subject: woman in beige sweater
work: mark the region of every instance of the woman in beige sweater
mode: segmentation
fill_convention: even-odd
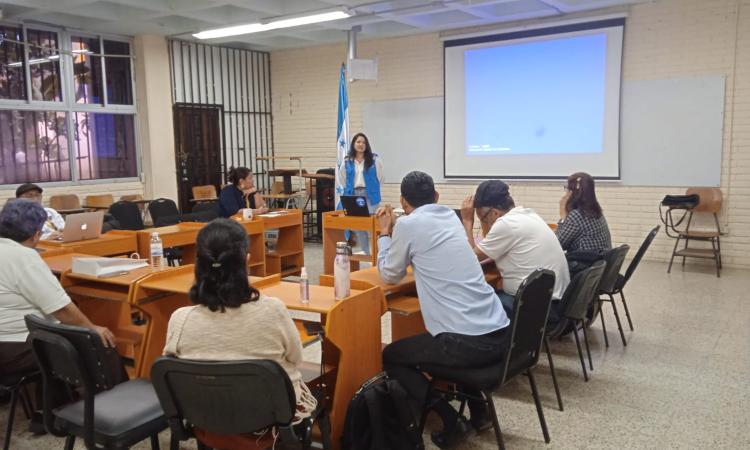
[[[297,400],[297,413],[293,422],[297,423],[309,415],[316,407],[316,401],[302,380],[298,366],[302,361],[302,347],[298,332],[284,304],[278,299],[261,295],[248,281],[247,259],[248,255],[248,238],[244,228],[231,219],[217,219],[205,226],[197,236],[197,255],[195,269],[195,281],[189,292],[190,299],[196,305],[177,309],[170,318],[164,354],[187,359],[221,361],[253,359],[271,360],[278,363],[288,374],[293,384]]]

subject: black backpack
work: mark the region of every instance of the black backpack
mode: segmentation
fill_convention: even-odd
[[[348,407],[342,437],[342,450],[418,450],[424,448],[418,422],[419,415],[413,409],[406,392],[399,382],[388,377],[384,372],[365,382],[355,394]]]

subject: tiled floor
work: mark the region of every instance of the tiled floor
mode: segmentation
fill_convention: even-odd
[[[521,449],[596,449],[677,448],[750,449],[750,290],[748,271],[725,269],[718,280],[710,267],[687,266],[684,272],[678,267],[668,276],[665,263],[643,262],[626,290],[635,327],[635,332],[626,332],[628,347],[622,348],[610,307],[605,310],[611,347],[605,348],[599,323],[594,324],[591,334],[594,370],[588,383],[584,383],[572,336],[552,344],[565,407],[565,412],[558,411],[545,357],[540,360],[536,375],[552,440],[548,446],[544,443],[527,381],[519,378],[498,391],[495,400],[507,447]],[[19,413],[11,448],[17,449],[62,449],[63,440],[48,436],[35,437],[27,432],[27,423]],[[458,449],[496,449],[492,431],[478,435],[472,434]],[[322,252],[319,245],[307,245],[306,258],[311,280],[316,280],[321,267],[320,260]],[[4,430],[8,406],[0,408],[0,429]],[[168,431],[162,434],[163,448],[168,448]],[[389,332],[389,317],[384,316],[383,329]],[[308,349],[305,356],[315,359],[315,349]],[[193,444],[185,443],[182,448],[195,448]],[[143,443],[135,448],[145,449],[150,447]],[[436,448],[428,441],[427,449]]]

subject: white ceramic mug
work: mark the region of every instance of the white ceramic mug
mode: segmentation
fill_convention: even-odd
[[[242,218],[245,220],[251,220],[253,216],[253,210],[250,208],[246,208],[242,209]]]

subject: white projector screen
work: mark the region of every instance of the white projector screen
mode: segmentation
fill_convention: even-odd
[[[486,178],[537,179],[562,178],[581,170],[601,179],[620,179],[619,148],[620,87],[624,18],[454,40],[444,42],[445,99],[444,175],[448,178]]]

